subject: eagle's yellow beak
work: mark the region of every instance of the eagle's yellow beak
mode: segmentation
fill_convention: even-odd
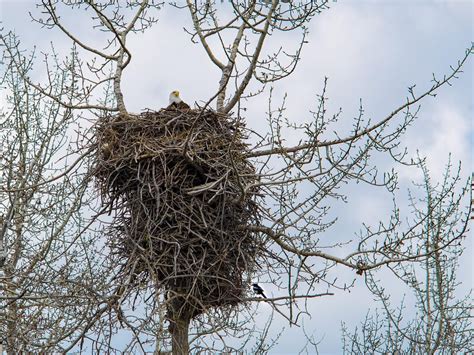
[[[179,97],[179,92],[180,91],[177,90],[173,91],[173,95],[176,95],[174,96]]]

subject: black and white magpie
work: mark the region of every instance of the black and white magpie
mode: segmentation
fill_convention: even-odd
[[[265,298],[267,298],[265,294],[264,295],[264,291],[257,283],[253,283],[252,286],[254,292],[258,295],[260,295],[264,297]]]

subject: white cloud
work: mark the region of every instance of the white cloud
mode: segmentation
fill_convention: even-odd
[[[442,176],[451,155],[451,163],[455,166],[461,161],[463,164],[462,174],[467,177],[472,170],[471,153],[470,149],[473,132],[470,122],[471,118],[468,112],[464,112],[457,108],[455,104],[447,100],[434,105],[428,110],[424,110],[421,119],[424,122],[417,122],[413,128],[409,133],[405,142],[409,150],[411,156],[415,157],[417,150],[421,157],[426,157],[427,166],[433,179],[438,181]],[[422,177],[420,169],[402,169],[400,175],[402,179],[411,180],[417,180]]]

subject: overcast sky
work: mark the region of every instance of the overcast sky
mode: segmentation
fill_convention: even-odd
[[[367,116],[374,120],[382,118],[404,102],[408,87],[415,84],[420,91],[429,87],[433,72],[440,77],[461,58],[473,39],[473,1],[403,1],[354,1],[333,2],[330,9],[312,19],[308,46],[304,48],[301,63],[291,77],[276,84],[274,90],[276,102],[288,93],[288,117],[297,123],[310,119],[309,109],[315,109],[315,99],[321,88],[325,77],[329,78],[328,93],[331,108],[334,112],[342,106],[344,117],[349,120],[356,116],[361,98]],[[124,77],[123,90],[129,111],[138,112],[144,108],[159,108],[166,105],[169,91],[179,89],[187,102],[206,100],[217,88],[218,74],[199,45],[193,45],[182,28],[191,24],[185,13],[165,6],[158,24],[144,34],[133,37],[128,44],[134,57]],[[413,156],[417,150],[428,158],[428,166],[435,178],[439,178],[451,152],[453,162],[463,161],[462,175],[466,180],[472,171],[473,124],[473,66],[471,58],[464,68],[464,73],[449,87],[442,88],[436,98],[426,98],[420,116],[403,140]],[[373,307],[372,299],[360,278],[352,293],[339,292],[336,296],[314,300],[310,306],[312,318],[305,319],[306,330],[321,341],[319,349],[322,353],[336,354],[341,352],[340,322],[345,321],[352,327],[363,319],[369,307]],[[71,44],[57,32],[42,30],[30,21],[27,11],[35,11],[34,2],[0,0],[2,25],[17,32],[25,48],[37,47],[46,51],[51,40],[60,49],[66,49]],[[369,197],[364,190],[354,190],[336,231],[352,237],[364,221],[373,223],[379,220],[381,211],[391,208],[384,194]],[[249,126],[264,130],[267,91],[262,95],[245,103],[248,109],[246,118]],[[283,333],[273,353],[294,353],[295,346],[306,342],[301,329],[294,327]],[[473,282],[473,244],[469,239],[459,275],[463,290],[471,289]],[[270,45],[292,46],[298,40],[295,34],[275,35]],[[413,180],[419,179],[419,172],[404,169],[401,173],[402,194]],[[86,21],[79,16],[68,17],[68,26],[87,35]],[[273,335],[285,324],[277,315]],[[266,284],[269,294],[279,295],[271,286]],[[261,305],[262,313],[268,314],[267,305]],[[363,203],[364,209],[358,208]]]

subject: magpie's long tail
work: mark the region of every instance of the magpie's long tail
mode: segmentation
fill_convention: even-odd
[[[261,292],[261,294],[264,298],[268,298],[267,297],[264,293],[265,292]]]

